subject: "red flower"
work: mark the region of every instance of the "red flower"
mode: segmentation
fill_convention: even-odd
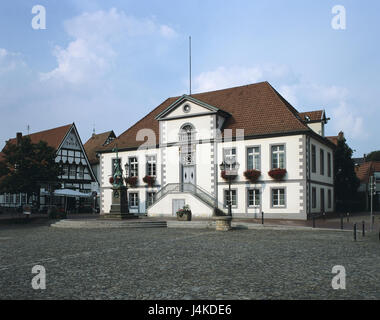
[[[144,177],[143,180],[144,182],[148,184],[148,186],[152,187],[154,184],[156,180],[156,177],[154,176],[148,176],[148,175]]]
[[[261,174],[262,173],[258,170],[248,170],[244,172],[244,177],[245,175],[246,179],[250,180],[252,182],[256,182],[260,176]]]
[[[113,184],[114,183],[114,179],[115,178],[111,177],[109,179],[110,184]]]
[[[138,181],[138,177],[127,177],[126,179],[125,177],[125,182],[131,186],[131,187],[135,187],[136,186]]]
[[[275,168],[277,169],[273,169],[267,173],[274,179],[277,180],[282,180],[286,174],[287,173],[286,169]]]

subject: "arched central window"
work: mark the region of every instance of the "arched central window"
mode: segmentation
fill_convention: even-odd
[[[183,165],[191,165],[195,164],[195,146],[194,142],[195,138],[195,129],[193,125],[189,124],[186,124],[181,127],[179,134],[180,147],[181,161]]]

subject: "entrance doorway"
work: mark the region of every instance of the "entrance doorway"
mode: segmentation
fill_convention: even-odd
[[[183,183],[190,183],[195,185],[195,166],[183,166]]]

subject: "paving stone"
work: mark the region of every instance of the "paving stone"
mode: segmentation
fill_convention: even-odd
[[[0,251],[0,299],[191,299],[380,299],[380,274],[377,269],[380,264],[380,244],[377,234],[370,234],[359,242],[354,242],[351,233],[327,231],[255,230],[237,230],[222,234],[210,229],[125,229],[121,228],[83,229],[63,229],[44,226],[2,226],[0,233],[1,242]],[[46,290],[32,290],[32,267],[37,264],[44,265],[47,275]],[[333,290],[331,286],[332,268],[336,265],[345,265],[347,290]]]

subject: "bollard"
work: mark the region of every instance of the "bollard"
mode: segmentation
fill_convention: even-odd
[[[325,217],[326,213],[324,211],[323,213],[323,220],[325,220]]]
[[[357,240],[356,236],[357,226],[355,222],[354,227],[354,241],[356,241]]]
[[[347,224],[349,221],[349,212],[347,212]]]
[[[313,213],[312,216],[313,228],[317,227],[315,225],[315,216]]]
[[[365,234],[365,221],[363,221],[362,224],[362,235],[364,238]]]
[[[264,212],[262,210],[262,225],[264,225]]]
[[[341,230],[345,229],[344,228],[343,215],[344,214],[340,214],[340,216]]]

